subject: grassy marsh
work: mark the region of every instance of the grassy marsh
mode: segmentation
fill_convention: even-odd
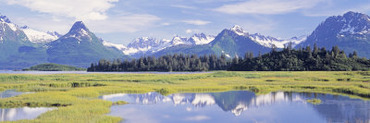
[[[120,122],[121,118],[104,115],[110,112],[110,107],[113,105],[125,104],[125,102],[111,102],[98,99],[98,96],[106,94],[123,93],[143,93],[156,91],[164,95],[173,93],[196,92],[219,92],[233,90],[249,90],[261,94],[277,91],[307,92],[326,93],[349,96],[353,98],[360,98],[366,100],[370,99],[370,71],[336,72],[233,72],[219,71],[212,73],[188,74],[64,74],[42,75],[14,74],[0,74],[0,90],[15,89],[19,91],[36,92],[36,93],[25,94],[9,98],[0,99],[0,107],[20,107],[27,106],[36,107],[40,106],[53,107],[58,107],[58,109],[50,111],[41,115],[36,119],[32,120],[23,120],[15,122]]]

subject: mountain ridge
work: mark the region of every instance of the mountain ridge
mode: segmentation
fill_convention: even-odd
[[[197,33],[189,37],[175,36],[170,40],[166,39],[158,39],[151,37],[143,37],[135,39],[126,46],[122,44],[116,44],[103,40],[90,31],[82,21],[77,21],[64,36],[56,32],[43,32],[35,30],[26,26],[20,27],[12,22],[8,17],[0,14],[0,59],[1,69],[9,69],[25,67],[41,63],[54,62],[61,64],[75,65],[81,67],[89,66],[89,62],[95,62],[102,58],[107,59],[137,57],[153,55],[158,56],[177,53],[194,54],[200,55],[211,54],[219,55],[223,54],[230,58],[243,56],[247,52],[253,52],[255,56],[265,53],[270,52],[273,47],[279,49],[290,46],[297,48],[316,45],[319,47],[324,47],[329,50],[334,46],[338,46],[348,54],[356,51],[360,57],[370,57],[370,50],[367,49],[370,47],[370,20],[368,15],[351,11],[341,15],[329,17],[317,26],[317,27],[310,35],[295,37],[288,39],[281,39],[256,33],[251,33],[247,32],[240,26],[236,25],[228,29],[223,30],[216,36]]]

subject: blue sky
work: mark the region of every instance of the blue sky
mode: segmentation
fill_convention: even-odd
[[[116,43],[127,44],[135,38],[145,36],[170,39],[175,35],[188,37],[195,33],[202,32],[206,34],[216,35],[223,29],[230,28],[234,25],[239,25],[244,28],[247,32],[254,33],[259,33],[279,38],[289,38],[294,36],[309,35],[315,28],[319,24],[329,16],[340,15],[348,11],[353,11],[370,14],[370,2],[367,0],[0,0],[0,13],[9,17],[15,23],[21,26],[26,25],[32,28],[42,31],[56,31],[63,34],[67,32],[75,21],[82,20],[88,27],[93,32],[105,40]]]

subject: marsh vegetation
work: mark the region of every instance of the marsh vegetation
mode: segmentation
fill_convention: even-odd
[[[370,95],[370,71],[328,72],[232,72],[218,71],[220,72],[191,74],[62,74],[40,75],[18,74],[0,74],[0,90],[16,89],[17,91],[32,92],[36,93],[24,94],[8,98],[0,99],[0,107],[4,108],[31,107],[59,107],[55,110],[49,111],[32,120],[22,120],[18,122],[45,122],[52,121],[75,122],[118,122],[123,120],[119,117],[105,115],[110,112],[110,106],[118,104],[124,104],[124,102],[112,102],[97,98],[102,95],[121,93],[138,93],[157,92],[165,95],[169,95],[175,93],[223,92],[233,90],[248,90],[256,93],[257,95],[280,91],[289,92],[304,92],[327,93],[335,95],[342,95],[369,101]]]

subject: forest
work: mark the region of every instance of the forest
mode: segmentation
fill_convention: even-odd
[[[215,55],[205,55],[201,56],[180,54],[166,55],[157,58],[153,56],[142,57],[137,59],[126,60],[116,59],[112,61],[102,59],[97,63],[92,63],[90,67],[86,70],[91,72],[128,71],[209,71],[218,70],[241,71],[358,71],[363,70],[365,71],[370,69],[370,60],[366,58],[361,58],[358,56],[356,51],[347,55],[343,50],[340,50],[338,46],[334,46],[331,50],[327,50],[324,48],[320,48],[315,45],[312,49],[310,46],[303,48],[293,49],[291,45],[281,49],[274,48],[268,53],[254,57],[252,52],[247,52],[244,57],[237,56],[233,58],[227,58],[225,54],[223,54],[219,57]]]

